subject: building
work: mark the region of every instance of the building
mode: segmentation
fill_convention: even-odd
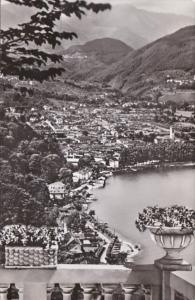
[[[115,159],[110,159],[109,162],[109,166],[114,169],[120,168],[119,167],[119,160]]]
[[[173,140],[175,139],[175,135],[172,125],[170,128],[170,139]]]
[[[80,170],[82,171],[74,172],[73,175],[73,182],[77,182],[81,180],[81,181],[83,180],[87,180],[91,177],[92,173],[92,171],[90,170]]]
[[[50,194],[50,198],[54,200],[56,200],[54,199],[60,200],[64,199],[65,195],[66,188],[65,184],[61,183],[63,182],[57,181],[59,182],[55,182],[48,185],[49,192]]]

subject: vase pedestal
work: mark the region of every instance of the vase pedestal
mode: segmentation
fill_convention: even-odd
[[[180,261],[177,259],[166,259],[166,256],[160,259],[156,260],[155,260],[154,264],[159,268],[162,270],[169,271],[191,271],[192,269],[192,265],[182,259]]]
[[[166,255],[163,257],[155,261],[155,265],[161,269],[161,270],[174,271],[191,271],[192,269],[192,267],[188,262],[184,261],[181,255],[182,249],[178,248],[164,248]]]
[[[192,270],[192,266],[188,263],[184,261],[180,253],[181,251],[181,249],[170,249],[164,248],[165,252],[166,250],[166,255],[163,257],[155,261],[155,265],[161,269],[161,270],[176,271],[190,271]]]
[[[175,227],[168,227],[160,228],[153,226],[149,226],[148,228],[150,231],[151,237],[153,241],[165,251],[166,255],[163,257],[155,261],[155,265],[162,270],[173,271],[192,271],[192,266],[187,262],[182,259],[181,252],[191,244],[194,240],[194,236],[193,229],[189,228],[182,229]]]

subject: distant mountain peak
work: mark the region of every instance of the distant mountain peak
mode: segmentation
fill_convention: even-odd
[[[195,48],[195,25],[188,26],[181,29],[172,34],[167,35],[147,45],[142,48],[129,53],[122,59],[106,69],[103,70],[98,73],[94,74],[94,79],[101,81],[110,83],[115,88],[119,88],[126,92],[131,89],[138,89],[139,86],[146,86],[145,80],[149,78],[158,79],[158,72],[180,71],[185,73],[191,70],[195,70],[195,62],[194,58]]]
[[[67,60],[69,55],[73,58],[77,58],[79,53],[81,55],[78,57],[92,57],[101,62],[108,65],[113,63],[117,61],[121,58],[128,54],[129,52],[133,51],[133,48],[132,48],[123,42],[119,40],[110,38],[101,38],[86,42],[85,44],[72,46],[61,52],[66,56]]]
[[[79,38],[72,41],[65,41],[62,45],[63,48],[73,45],[86,43],[88,41],[96,39],[109,37],[115,39],[121,40],[135,49],[139,48],[160,37],[173,32],[182,27],[189,25],[194,24],[195,20],[193,18],[171,14],[151,12],[134,6],[129,4],[121,3],[113,6],[111,11],[107,11],[97,14],[89,13],[80,20],[75,17],[68,18],[64,18],[59,22],[58,27],[61,30],[66,30],[75,31],[78,35]],[[32,10],[22,6],[10,4],[2,5],[1,10],[1,22],[3,28],[8,27],[15,26],[20,23],[29,19],[32,12]]]

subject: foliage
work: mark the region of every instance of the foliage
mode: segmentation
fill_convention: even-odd
[[[45,206],[41,198],[41,201],[39,201],[35,198],[26,190],[14,184],[4,183],[0,182],[0,188],[1,192],[0,205],[1,208],[0,213],[0,227],[9,224],[15,224],[20,223],[28,225],[31,224],[36,226],[40,226],[46,224],[45,213]]]
[[[83,216],[79,213],[79,210],[75,210],[77,211],[72,212],[69,216],[66,224],[68,229],[71,231],[78,232],[82,232],[84,229],[87,222]]]
[[[45,180],[39,177],[28,175],[27,174],[26,178],[25,183],[27,191],[38,201],[42,202],[45,205],[43,206],[48,206],[49,204],[50,199],[49,196],[49,191],[46,183]]]
[[[56,224],[56,220],[54,220],[53,205],[50,199],[47,184],[54,179],[58,179],[59,170],[64,167],[65,162],[63,161],[59,146],[56,141],[51,138],[43,139],[42,136],[38,136],[30,127],[13,118],[6,116],[0,123],[0,195],[0,227],[10,224],[22,223],[22,224],[38,226]],[[14,142],[11,148],[7,143],[6,136],[10,135],[14,141]],[[49,216],[48,211],[52,212]]]
[[[29,168],[32,173],[36,175],[40,175],[41,171],[41,156],[38,154],[32,154],[30,157],[29,164]]]
[[[54,228],[42,227],[38,228],[33,226],[17,225],[12,225],[8,226],[5,226],[0,232],[0,245],[3,246],[40,246],[46,248],[53,246],[51,245],[56,245],[56,243],[61,243],[63,240],[64,232],[58,228]]]
[[[45,180],[50,183],[53,182],[58,179],[58,174],[60,169],[62,165],[60,157],[56,154],[50,154],[46,156],[41,160],[41,168],[42,172],[44,175]]]
[[[157,207],[159,206],[149,207],[145,208],[142,213],[139,213],[139,215],[135,223],[139,231],[145,231],[147,228],[147,226],[168,227],[177,227],[181,228],[181,230],[185,228],[195,228],[195,210],[186,208],[187,207],[183,206],[173,205],[175,206],[167,207]]]
[[[0,62],[0,70],[3,75],[10,75],[19,76],[19,79],[25,79],[41,81],[61,75],[64,69],[58,66],[54,67],[53,65],[58,64],[63,60],[62,56],[51,52],[47,52],[43,49],[49,46],[52,50],[61,45],[62,40],[72,39],[77,37],[76,33],[65,31],[60,32],[56,28],[58,22],[63,16],[68,17],[75,16],[80,19],[86,14],[86,11],[91,11],[97,13],[111,8],[109,4],[100,4],[88,3],[82,0],[73,1],[59,0],[6,0],[13,4],[26,6],[35,9],[35,13],[31,17],[29,21],[21,24],[14,28],[4,29],[6,30],[0,29],[0,37],[1,41],[0,52],[1,57]]]
[[[138,162],[143,162],[155,160],[159,160],[160,163],[167,162],[176,162],[195,161],[195,149],[193,144],[189,142],[184,143],[182,142],[175,142],[170,140],[157,143],[157,144],[152,143],[143,141],[139,141],[135,140],[133,147],[126,148],[122,149],[120,162],[122,166],[123,165],[134,164]]]

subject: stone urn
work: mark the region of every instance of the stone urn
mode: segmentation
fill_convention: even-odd
[[[165,256],[155,262],[159,263],[157,264],[168,265],[181,265],[184,263],[182,258],[181,256],[181,252],[186,248],[193,242],[194,238],[194,230],[193,228],[171,227],[149,226],[147,226],[147,228],[150,232],[151,237],[154,242],[159,246],[165,250],[166,254]]]

